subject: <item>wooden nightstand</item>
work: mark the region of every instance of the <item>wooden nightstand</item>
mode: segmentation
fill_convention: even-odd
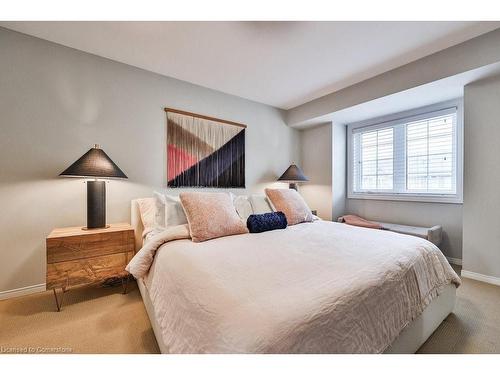
[[[47,265],[46,284],[46,289],[53,289],[57,310],[60,311],[62,304],[62,298],[68,288],[87,285],[101,284],[110,278],[121,278],[124,283],[124,294],[126,290],[129,276],[125,267],[134,255],[134,231],[130,224],[122,223],[118,224],[111,224],[109,228],[88,230],[84,230],[80,227],[56,228],[50,233],[46,239]],[[62,294],[59,301],[56,288],[61,288]]]

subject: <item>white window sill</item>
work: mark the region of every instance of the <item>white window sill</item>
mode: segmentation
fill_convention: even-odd
[[[348,199],[358,199],[377,200],[400,201],[418,202],[435,203],[463,204],[463,198],[457,195],[431,195],[433,194],[425,195],[403,194],[389,194],[367,193],[357,193],[349,192],[348,195]]]

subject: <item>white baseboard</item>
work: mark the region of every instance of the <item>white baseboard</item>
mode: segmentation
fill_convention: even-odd
[[[18,297],[30,294],[46,291],[46,285],[44,282],[43,284],[39,284],[10,290],[0,292],[0,300],[3,300],[11,298]]]
[[[462,259],[458,258],[446,257],[450,264],[458,265],[462,266]]]
[[[471,279],[487,283],[500,286],[500,278],[481,274],[474,272],[465,270],[461,270],[461,275],[462,277]]]

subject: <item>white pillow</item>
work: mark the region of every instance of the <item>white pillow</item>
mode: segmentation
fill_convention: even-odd
[[[248,218],[252,213],[253,215],[253,210],[249,200],[248,201],[248,196],[242,195],[238,196],[235,196],[233,200],[234,205],[237,212],[241,219],[245,222],[246,222]]]
[[[166,201],[165,196],[163,193],[154,191],[153,195],[155,203],[155,226],[160,228],[164,228],[165,226],[165,217]]]
[[[183,208],[179,197],[167,195],[165,194],[166,205],[165,206],[165,226],[167,227],[185,224],[189,223],[188,222]]]
[[[255,194],[254,195],[250,195],[249,200],[254,214],[261,214],[265,213],[272,212],[274,211],[268,199],[265,195]]]
[[[156,227],[163,228],[178,225],[187,224],[187,219],[185,215],[184,210],[181,204],[179,197],[169,195],[163,192],[154,192],[155,206],[156,210],[155,217],[155,223]]]
[[[144,229],[142,233],[143,237],[148,233],[150,233],[156,227],[155,222],[155,203],[153,198],[143,198],[135,200],[139,209],[142,224]]]

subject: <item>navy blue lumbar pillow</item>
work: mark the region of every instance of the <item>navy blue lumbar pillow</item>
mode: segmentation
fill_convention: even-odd
[[[273,212],[261,214],[253,214],[248,217],[247,222],[247,226],[250,233],[258,233],[278,229],[285,229],[287,226],[287,221],[286,217],[284,213],[280,211],[276,212]]]

